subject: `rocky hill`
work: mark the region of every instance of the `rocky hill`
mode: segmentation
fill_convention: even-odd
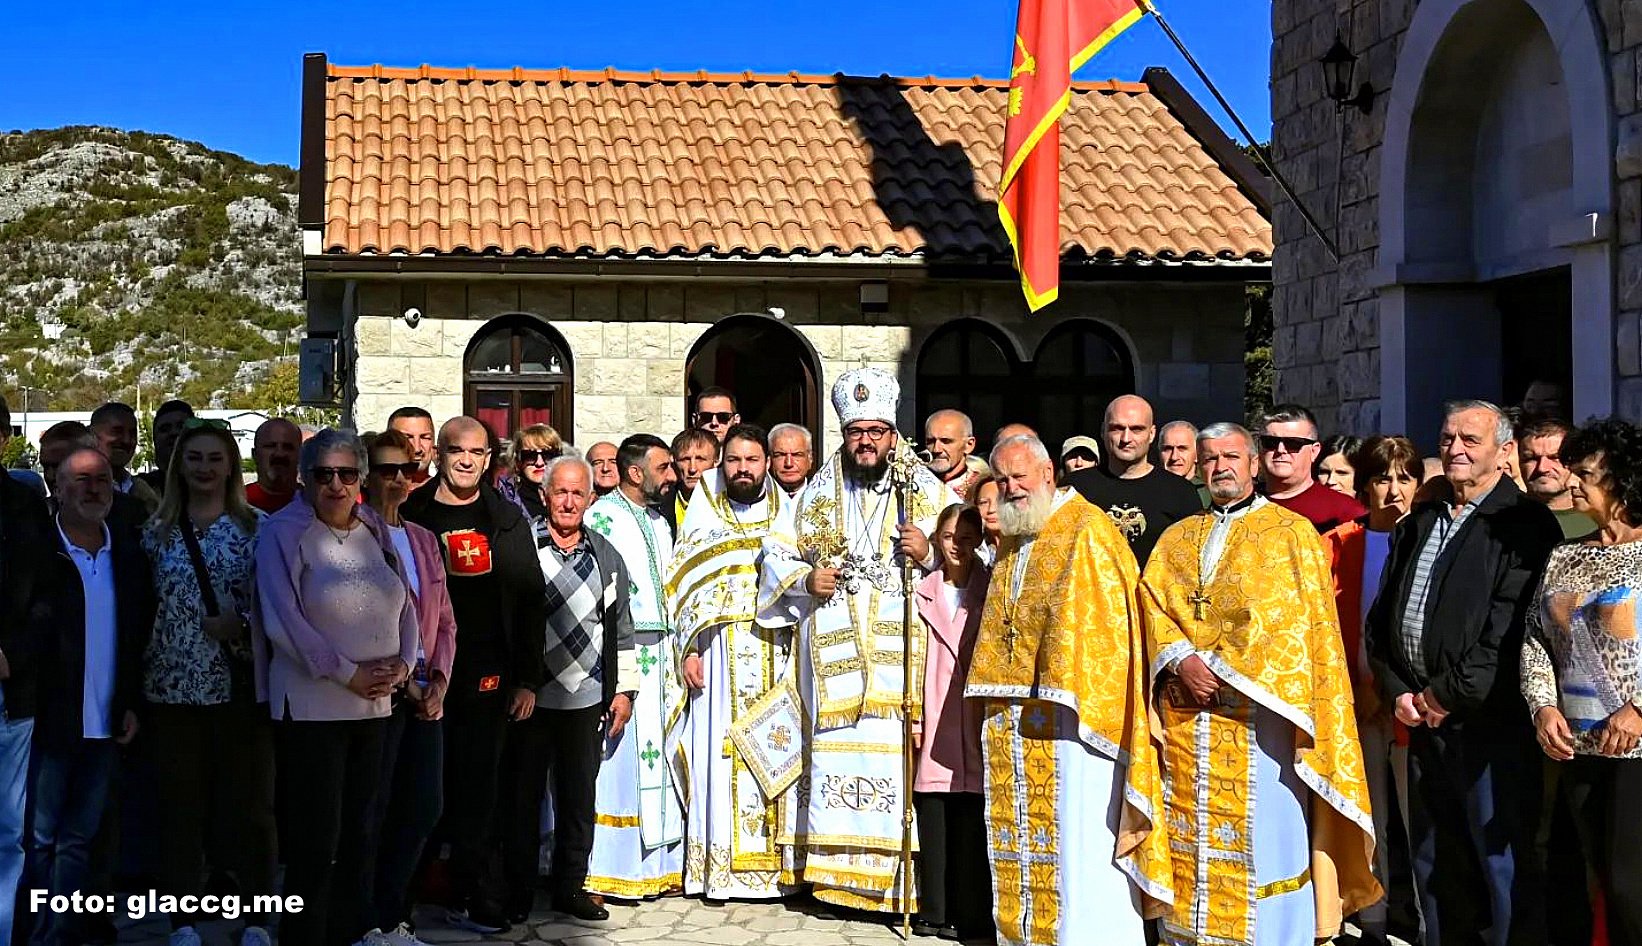
[[[296,171],[286,166],[261,164],[168,136],[80,126],[42,131],[0,133],[0,390],[38,389],[29,399],[32,409],[87,409],[111,397],[136,402],[139,383],[144,403],[180,396],[199,407],[267,404],[263,386],[289,380],[302,324],[300,240],[296,223]]]

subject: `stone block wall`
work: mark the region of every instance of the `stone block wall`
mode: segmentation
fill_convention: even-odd
[[[645,430],[669,437],[684,425],[686,362],[693,346],[719,319],[738,313],[784,309],[785,321],[803,336],[820,362],[822,401],[840,373],[865,364],[896,373],[903,386],[901,427],[916,429],[914,380],[918,350],[937,328],[956,318],[979,317],[1000,327],[1027,360],[1051,328],[1072,317],[1096,318],[1115,329],[1132,349],[1139,392],[1155,401],[1161,419],[1185,416],[1199,423],[1242,416],[1244,294],[1240,283],[1068,285],[1052,313],[1028,318],[1016,287],[998,283],[892,282],[887,313],[861,314],[856,281],[786,280],[764,282],[474,279],[361,281],[351,349],[356,364],[349,389],[352,422],[362,429],[380,429],[393,408],[418,403],[440,419],[463,410],[463,355],[489,318],[517,311],[545,318],[563,337],[570,351],[574,376],[574,443],[585,444]],[[823,409],[824,451],[837,445],[829,406]],[[409,304],[421,308],[424,318],[412,329],[400,316]]]
[[[1271,57],[1272,155],[1307,207],[1337,242],[1341,256],[1336,265],[1294,206],[1279,193],[1274,196],[1273,339],[1274,398],[1312,406],[1327,431],[1369,434],[1380,428],[1380,324],[1374,274],[1378,262],[1380,173],[1386,94],[1392,87],[1401,42],[1419,0],[1272,0],[1273,42]],[[1625,417],[1642,417],[1642,203],[1642,0],[1563,0],[1569,4],[1588,4],[1600,24],[1611,67],[1611,86],[1618,127],[1617,164],[1619,255],[1616,330],[1617,408]],[[1339,34],[1358,57],[1356,79],[1382,93],[1370,113],[1337,109],[1327,96],[1318,60]]]

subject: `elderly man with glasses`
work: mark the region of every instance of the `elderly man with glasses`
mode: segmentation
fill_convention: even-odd
[[[1315,416],[1307,409],[1298,405],[1278,405],[1261,417],[1258,444],[1264,496],[1272,502],[1309,520],[1320,534],[1367,514],[1366,509],[1356,500],[1317,482],[1312,474],[1320,449],[1319,434]]]
[[[445,562],[448,591],[460,635],[445,702],[445,825],[452,844],[451,870],[457,899],[450,921],[466,929],[487,934],[508,930],[512,924],[500,905],[481,894],[480,875],[489,858],[489,842],[498,794],[498,773],[508,719],[527,720],[534,710],[535,693],[545,680],[543,645],[547,618],[545,580],[537,559],[536,535],[521,510],[486,483],[485,471],[493,460],[486,428],[473,417],[459,416],[444,423],[437,438],[437,475],[405,500],[400,515],[438,536]]]
[[[755,714],[770,725],[738,752],[773,798],[804,776],[810,789],[781,807],[776,839],[794,839],[803,849],[788,851],[782,863],[806,865],[794,881],[811,882],[816,898],[837,905],[892,912],[901,910],[899,885],[902,807],[908,790],[902,771],[903,614],[902,563],[907,557],[922,571],[932,570],[937,559],[929,537],[939,512],[958,499],[901,441],[894,427],[900,391],[893,375],[867,367],[842,374],[832,392],[844,444],[817,473],[800,498],[792,517],[782,516],[763,540],[757,622],[767,628],[797,627],[794,648],[803,655],[791,684],[769,694],[767,707],[754,705]],[[900,468],[914,477],[910,503],[905,502],[890,470]],[[922,660],[923,630],[912,633],[914,687]]]

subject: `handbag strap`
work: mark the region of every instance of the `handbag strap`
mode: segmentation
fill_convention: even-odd
[[[183,522],[179,525],[192,565],[199,588],[206,615],[213,618],[218,616],[220,612],[219,605],[192,521],[185,514]]]

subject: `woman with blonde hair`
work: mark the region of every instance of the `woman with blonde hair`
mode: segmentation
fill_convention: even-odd
[[[546,526],[547,510],[543,493],[545,472],[549,463],[566,452],[566,446],[558,431],[546,424],[533,424],[516,431],[508,451],[507,466],[510,475],[501,480],[501,492],[520,507],[541,537]]]
[[[220,846],[244,891],[271,891],[276,871],[271,727],[256,702],[250,634],[255,540],[261,514],[247,504],[237,443],[221,423],[196,418],[186,421],[167,467],[161,505],[144,530],[143,545],[152,563],[158,604],[154,630],[144,657],[144,688],[164,790],[159,794],[163,892],[180,897],[202,893],[201,872],[209,816],[215,837],[230,842]],[[204,915],[173,915],[172,946],[196,946],[200,941],[195,925]],[[241,944],[264,946],[269,942],[265,916],[247,916]]]

